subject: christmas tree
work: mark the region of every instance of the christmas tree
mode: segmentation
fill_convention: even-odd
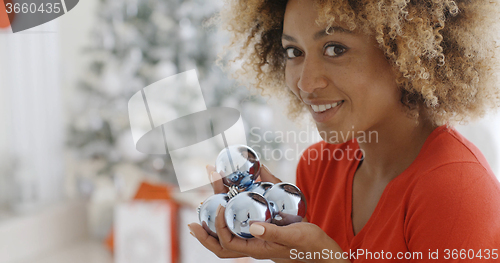
[[[81,160],[101,160],[102,165],[94,172],[98,175],[113,176],[117,164],[130,163],[151,174],[156,174],[166,181],[175,182],[171,163],[167,157],[162,159],[138,153],[131,137],[127,109],[127,102],[137,91],[163,78],[192,69],[196,67],[204,98],[208,107],[227,106],[242,109],[250,107],[245,105],[262,105],[263,100],[253,96],[244,88],[236,88],[234,82],[215,65],[217,54],[224,44],[225,37],[214,28],[204,27],[204,23],[219,10],[221,2],[213,0],[190,0],[186,1],[172,0],[133,0],[121,1],[101,0],[98,10],[97,23],[92,33],[92,45],[84,51],[93,58],[88,69],[79,84],[77,100],[72,104],[71,121],[69,128],[68,143]],[[173,107],[181,107],[184,105],[169,105]],[[252,123],[247,123],[247,127],[253,127]],[[249,118],[251,122],[255,122],[255,118]],[[242,115],[245,122],[244,111]]]

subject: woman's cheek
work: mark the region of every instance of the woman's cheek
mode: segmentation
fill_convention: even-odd
[[[289,89],[293,92],[296,97],[300,99],[299,92],[298,88],[296,84],[299,81],[294,80],[294,76],[295,76],[291,70],[292,69],[286,68],[285,71],[285,83],[288,89]]]

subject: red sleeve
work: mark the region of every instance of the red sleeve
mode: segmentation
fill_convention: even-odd
[[[462,261],[459,257],[467,257],[472,259],[464,259],[465,262],[495,262],[500,261],[500,185],[492,173],[488,173],[486,169],[477,163],[453,163],[439,167],[420,179],[416,184],[409,202],[405,223],[405,239],[410,252],[424,252],[424,259],[429,258],[429,252],[437,252],[439,260],[428,260],[432,262],[457,262]],[[485,260],[488,254],[490,259]]]

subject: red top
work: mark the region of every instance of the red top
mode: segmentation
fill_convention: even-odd
[[[351,213],[352,209],[352,184],[355,171],[359,164],[362,154],[356,141],[351,141],[337,145],[320,142],[311,146],[305,151],[297,169],[297,186],[304,192],[307,202],[307,219],[322,228],[342,249],[352,262],[370,262],[378,258],[384,262],[455,262],[451,259],[470,258],[467,262],[500,262],[500,185],[484,157],[476,147],[451,127],[441,126],[433,131],[425,142],[418,156],[408,168],[387,185],[371,217],[356,236],[353,232]],[[429,260],[437,255],[439,260]],[[360,252],[357,256],[353,252]]]

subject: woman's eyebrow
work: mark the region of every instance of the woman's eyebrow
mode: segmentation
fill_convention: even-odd
[[[286,40],[292,42],[297,42],[295,38],[286,34],[283,33],[282,36],[282,40]]]
[[[344,28],[336,26],[334,26],[328,28],[328,32],[336,32],[343,33],[352,34],[353,32]],[[314,40],[317,40],[321,38],[330,35],[328,34],[327,34],[326,30],[321,30],[317,32],[316,32],[313,37]],[[282,39],[285,40],[293,42],[297,42],[297,40],[293,37],[289,35],[283,33],[282,35]]]

